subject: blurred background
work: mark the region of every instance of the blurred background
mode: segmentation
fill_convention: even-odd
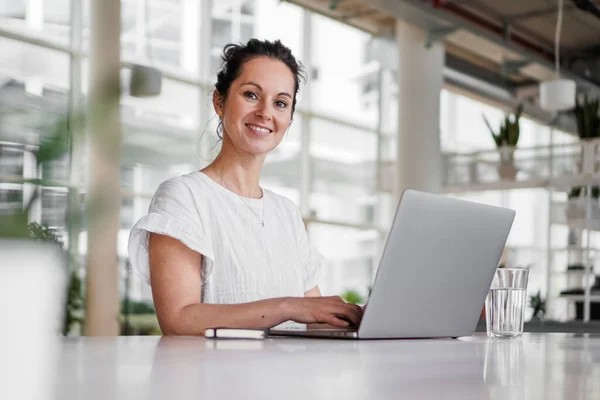
[[[293,124],[280,146],[268,157],[261,180],[263,186],[290,198],[301,208],[311,241],[327,259],[327,274],[321,288],[324,295],[339,294],[354,302],[366,301],[396,206],[400,181],[430,165],[440,168],[431,178],[444,194],[517,209],[517,215],[501,264],[530,268],[528,319],[541,315],[535,304],[544,304],[545,318],[560,321],[600,319],[600,284],[595,275],[600,226],[597,142],[600,131],[586,137],[573,110],[555,113],[540,108],[538,83],[553,75],[554,37],[558,8],[540,0],[519,6],[519,2],[445,2],[381,1],[177,0],[113,0],[120,8],[102,15],[94,14],[89,0],[0,0],[0,213],[7,215],[23,209],[35,190],[39,197],[27,210],[29,224],[36,224],[38,237],[59,242],[71,257],[70,321],[64,333],[77,336],[84,333],[89,264],[87,211],[90,185],[94,185],[93,143],[85,126],[69,124],[67,129],[81,139],[71,140],[66,154],[40,165],[35,158],[49,125],[84,110],[93,84],[93,22],[106,18],[104,27],[120,27],[118,73],[122,82],[119,100],[121,135],[117,162],[120,191],[108,193],[119,200],[118,226],[105,240],[116,243],[118,280],[112,283],[119,295],[119,333],[158,334],[150,288],[129,270],[127,246],[130,227],[146,213],[154,191],[165,179],[202,168],[217,154],[216,118],[210,101],[223,46],[252,38],[281,39],[305,65],[309,81],[300,90],[299,106]],[[577,83],[579,94],[588,94],[587,105],[600,93],[600,20],[565,1],[563,36],[564,68]],[[514,121],[517,105],[524,104],[517,143],[496,143],[485,121],[496,131],[507,115]],[[133,71],[141,66],[159,73],[160,90],[147,97],[132,93]],[[430,134],[419,130],[419,119],[436,124],[432,134],[439,144],[422,154],[410,149],[408,138]],[[435,96],[412,100],[403,88],[419,84]],[[441,56],[439,65],[422,65],[427,55],[436,50]],[[432,87],[426,75],[433,66],[441,85]],[[419,160],[412,168],[403,161],[411,150]],[[534,31],[527,47],[516,39]],[[23,182],[30,177],[44,180],[39,186]],[[422,67],[428,70],[411,78],[412,71]],[[410,53],[409,38],[420,54]],[[430,154],[439,159],[428,163]]]

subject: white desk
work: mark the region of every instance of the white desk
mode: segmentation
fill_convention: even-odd
[[[174,399],[303,399],[500,399],[505,400],[536,399],[600,399],[600,336],[557,334],[526,334],[523,338],[515,340],[490,340],[481,335],[455,340],[345,341],[279,338],[262,341],[217,341],[198,338],[123,337],[111,338],[71,338],[63,340],[62,363],[58,380],[58,400],[81,399]]]

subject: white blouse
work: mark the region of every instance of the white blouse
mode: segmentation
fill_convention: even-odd
[[[202,284],[201,301],[205,303],[222,304],[244,303],[269,298],[289,296],[302,297],[304,293],[319,284],[324,272],[323,258],[309,243],[307,233],[298,208],[292,201],[263,188],[262,199],[255,199],[242,197],[218,184],[202,172],[198,171],[167,180],[160,185],[151,202],[148,214],[140,219],[131,230],[128,247],[132,269],[149,285],[148,233],[152,232],[170,236],[203,255],[201,269]]]

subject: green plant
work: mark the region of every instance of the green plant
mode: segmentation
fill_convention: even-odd
[[[530,296],[529,300],[529,304],[533,309],[533,318],[537,318],[540,319],[542,318],[546,311],[546,302],[542,299],[541,294],[542,293],[538,290],[537,294],[535,295]]]
[[[40,241],[48,241],[56,243],[62,246],[62,242],[58,233],[58,229],[53,229],[46,226],[41,225],[37,222],[33,222],[28,225],[29,235],[30,238]]]
[[[574,111],[573,110],[576,120],[577,128],[580,139],[588,139],[600,137],[600,118],[599,113],[600,103],[599,99],[590,99],[587,94],[584,94],[581,103],[577,97],[576,104]]]
[[[84,300],[81,281],[78,275],[75,271],[71,271],[69,281],[66,299],[66,307],[63,325],[63,334],[66,335],[77,325],[83,324]],[[39,241],[51,242],[63,247],[63,243],[58,233],[58,229],[53,229],[35,222],[28,224],[29,238]]]
[[[575,186],[577,187],[572,187],[570,191],[568,193],[568,198],[570,199],[577,198],[581,196],[585,196],[587,192],[587,187]],[[591,189],[591,194],[592,198],[596,199],[600,198],[600,186],[592,186]]]
[[[345,290],[340,296],[345,302],[355,304],[361,304],[364,302],[364,298],[356,291],[352,290]]]
[[[78,275],[75,271],[71,271],[70,276],[67,295],[67,300],[65,316],[65,320],[63,326],[63,334],[66,336],[72,331],[75,326],[80,326],[80,332],[83,328],[85,308],[85,300],[82,282]]]
[[[162,333],[155,314],[138,314],[129,316],[129,323],[125,324],[121,315],[121,327],[120,334],[123,335],[162,335]]]
[[[101,122],[110,119],[111,114],[119,108],[120,89],[120,80],[118,73],[97,86],[96,90],[91,90],[91,97],[98,98],[94,105],[88,109],[72,110],[65,116],[51,118],[37,110],[25,119],[27,129],[39,134],[40,140],[38,146],[28,143],[28,152],[34,155],[36,162],[36,170],[43,170],[49,162],[60,158],[69,151],[77,138],[74,133],[83,134],[85,124],[89,121],[95,121],[96,128],[90,136],[98,141],[93,145],[106,152],[106,145],[112,137],[101,136],[98,132],[106,133],[109,127]],[[33,205],[39,198],[42,191],[37,188],[50,186],[67,187],[67,183],[59,183],[37,178],[30,178],[15,179],[11,178],[11,183],[26,184],[35,188],[30,197],[24,199],[25,206],[21,209],[0,215],[0,239],[28,239],[57,241],[58,238],[53,231],[36,224],[30,224],[29,217]],[[67,334],[75,323],[83,324],[84,292],[82,283],[75,271],[77,260],[71,259],[64,328],[63,333]],[[86,215],[88,226],[92,220],[101,219],[103,212],[107,209],[102,197],[87,200]],[[79,226],[82,220],[81,211],[77,206],[77,210],[68,209],[66,220]],[[0,134],[5,132],[0,117]],[[41,259],[40,264],[45,262]]]
[[[35,129],[42,132],[39,146],[33,151],[38,169],[47,163],[63,156],[69,150],[71,142],[71,123],[77,123],[82,122],[83,116],[71,119],[67,116],[57,119],[50,119],[39,115],[33,119]],[[22,209],[6,214],[0,215],[0,238],[25,239],[55,243],[63,248],[63,244],[58,230],[47,227],[35,222],[29,223],[29,216],[32,205],[39,197],[41,192],[35,189],[30,198],[26,199],[26,204]],[[74,270],[70,270],[67,291],[65,317],[63,324],[63,334],[68,334],[76,324],[83,324],[84,297],[83,297],[81,280]],[[23,178],[19,183],[39,186],[52,185],[52,183],[39,178],[27,179]]]
[[[519,122],[523,109],[523,104],[519,104],[515,109],[514,116],[510,114],[506,115],[500,126],[498,133],[496,133],[487,119],[484,114],[483,118],[493,138],[495,143],[498,148],[507,146],[510,147],[515,147],[518,142],[520,134],[520,127]]]
[[[577,198],[581,195],[582,189],[581,185],[576,187],[572,187],[570,191],[568,193],[568,197],[569,199],[573,198]]]
[[[33,151],[38,168],[45,163],[59,158],[68,151],[70,143],[70,139],[69,118],[64,118],[48,126],[40,127],[43,129],[48,129],[50,134],[43,136],[37,149]],[[0,215],[0,238],[30,238],[37,233],[30,230],[37,230],[39,226],[29,227],[29,216],[30,210],[33,204],[39,197],[39,191],[35,190],[23,209],[7,214]],[[35,179],[24,179],[19,183],[41,186],[48,183],[41,179],[33,178]],[[35,237],[39,239],[46,239],[39,237]]]
[[[137,301],[129,301],[121,300],[121,313],[124,314],[127,312],[132,315],[136,315],[155,314],[155,310],[152,304],[147,302]]]

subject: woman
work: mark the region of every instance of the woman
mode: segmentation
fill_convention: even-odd
[[[363,312],[360,307],[346,303],[338,297],[321,297],[318,283],[323,272],[322,259],[309,243],[299,210],[291,201],[259,186],[259,176],[266,157],[281,141],[292,121],[301,74],[301,68],[289,50],[278,41],[272,42],[252,39],[245,45],[227,45],[224,50],[222,69],[218,74],[213,97],[214,109],[219,117],[222,134],[222,149],[214,161],[202,170],[168,180],[161,184],[153,198],[149,211],[132,229],[129,242],[129,254],[134,269],[151,284],[158,321],[164,334],[185,335],[203,334],[206,328],[221,327],[267,328],[291,321],[308,324],[323,323],[337,327],[358,326]]]

